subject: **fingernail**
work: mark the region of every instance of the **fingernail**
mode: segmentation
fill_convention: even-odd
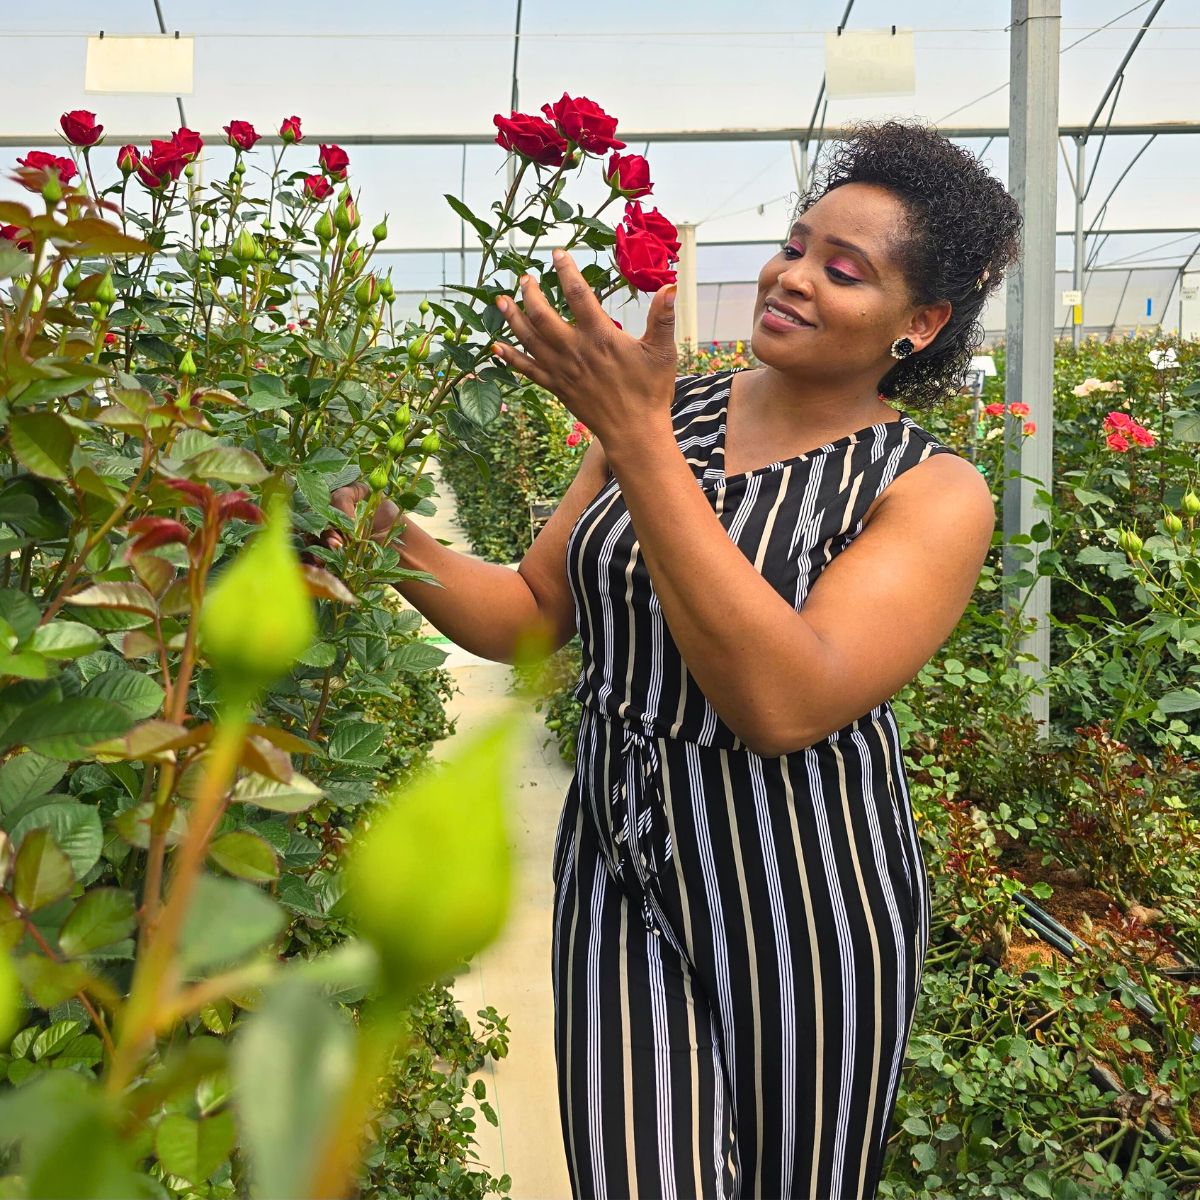
[[[519,279],[519,284],[523,287],[530,283],[531,277],[527,274],[523,274]]]
[[[677,285],[669,285],[665,290],[664,302],[667,308],[673,309],[675,302],[677,290]]]
[[[555,249],[552,253],[552,259],[557,263],[562,262],[566,257],[565,252],[561,249]]]

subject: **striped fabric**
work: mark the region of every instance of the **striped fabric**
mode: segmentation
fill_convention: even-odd
[[[583,704],[575,773],[565,800],[554,851],[553,981],[560,1108],[569,1172],[575,1197],[787,1197],[832,1200],[875,1197],[928,941],[930,903],[925,867],[910,809],[897,725],[887,702],[808,749],[768,760],[746,749],[702,695],[669,635],[616,480],[610,478],[580,518],[568,542],[567,563],[584,651],[576,694]],[[759,572],[799,610],[822,569],[861,532],[863,514],[892,480],[933,453],[951,452],[906,416],[876,425],[797,457],[729,478],[723,472],[725,417],[733,372],[678,379],[672,411],[677,440],[721,523]]]

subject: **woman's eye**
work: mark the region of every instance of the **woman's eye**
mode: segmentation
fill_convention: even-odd
[[[782,252],[786,258],[796,258],[802,256],[803,249],[788,242],[782,244]]]
[[[830,266],[827,271],[831,278],[840,283],[856,283],[860,281],[855,277],[834,267]]]

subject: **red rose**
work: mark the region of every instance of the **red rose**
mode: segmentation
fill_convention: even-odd
[[[552,125],[536,116],[513,111],[509,119],[495,114],[493,121],[499,132],[495,140],[502,148],[519,154],[542,166],[560,166],[568,146],[565,140]]]
[[[308,197],[316,201],[322,201],[334,192],[333,186],[325,176],[320,174],[312,174],[305,178],[303,188]]]
[[[629,229],[622,225],[616,229],[616,241],[615,256],[618,269],[623,277],[637,290],[647,292],[655,291],[668,284],[676,282],[676,274],[672,267],[669,249],[660,239],[645,231]]]
[[[1025,421],[1023,427],[1023,431],[1025,435],[1032,435],[1036,433],[1036,423],[1032,421]]]
[[[319,161],[323,171],[333,179],[342,180],[346,178],[349,161],[348,154],[339,146],[321,144],[319,148]]]
[[[992,416],[1003,416],[1006,410],[1006,405],[1002,402],[997,402],[986,405],[983,410],[985,414]]]
[[[83,110],[75,110],[62,114],[60,125],[68,141],[76,147],[88,147],[94,144],[101,138],[104,126],[96,124],[96,117],[94,113]]]
[[[617,124],[616,118],[610,116],[592,101],[584,97],[574,99],[564,92],[562,98],[553,104],[544,104],[541,110],[549,120],[553,121],[564,136],[587,153],[602,154],[612,150],[624,149],[626,144],[614,137]]]
[[[33,251],[32,240],[21,238],[22,228],[16,225],[8,224],[0,226],[0,238],[14,242],[18,248],[28,253]]]
[[[1148,430],[1135,422],[1131,428],[1130,433],[1136,443],[1141,446],[1146,447],[1154,447],[1156,440],[1154,435]]]
[[[1119,433],[1111,433],[1106,440],[1108,448],[1119,453],[1123,453],[1129,450],[1131,444]]]
[[[1129,432],[1133,427],[1135,423],[1128,414],[1118,411],[1108,413],[1104,421],[1104,432]]]
[[[153,139],[149,154],[142,157],[137,167],[139,177],[147,188],[154,190],[164,187],[167,183],[177,180],[188,161],[182,148],[175,140],[168,141]]]
[[[666,246],[672,262],[677,261],[680,244],[676,227],[655,208],[647,212],[635,201],[626,204],[624,221],[631,231],[638,231],[648,233],[662,242]]]
[[[1029,405],[1022,402],[1016,402],[1009,405],[1009,412],[1014,415],[1023,417],[1028,416],[1030,410]]]
[[[573,448],[581,442],[582,436],[580,432],[576,431],[572,431],[566,438],[566,445]]]
[[[302,141],[301,122],[298,116],[294,115],[283,120],[278,133],[285,144],[293,144]]]
[[[188,162],[192,160],[200,153],[203,146],[203,140],[197,132],[182,126],[172,136],[171,140]]]
[[[117,157],[117,165],[122,174],[127,176],[137,170],[141,163],[141,159],[137,148],[130,143],[120,148]]]
[[[229,145],[240,151],[250,151],[260,137],[251,123],[238,120],[234,120],[224,127],[224,131],[227,135]]]
[[[631,199],[650,194],[653,186],[649,176],[649,168],[647,160],[638,154],[624,155],[614,152],[610,158],[604,179],[614,190]]]
[[[71,159],[54,155],[43,151],[30,151],[25,157],[17,159],[18,164],[31,171],[44,172],[53,170],[57,173],[60,183],[68,186],[77,173],[75,165]],[[41,185],[24,182],[24,186],[30,191],[41,191]]]
[[[107,346],[112,346],[117,343],[118,339],[117,335],[113,332],[110,331],[105,333],[104,338],[104,344]]]

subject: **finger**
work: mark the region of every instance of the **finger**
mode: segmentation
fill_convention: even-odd
[[[495,341],[492,346],[493,353],[508,366],[540,386],[552,391],[549,375],[536,360],[523,353],[515,347]]]
[[[525,349],[534,354],[544,354],[551,348],[542,335],[542,330],[536,327],[532,315],[527,311],[523,311],[512,298],[501,296],[496,302],[512,333]],[[544,325],[544,318],[539,317],[538,322]],[[523,276],[522,281],[529,277]]]
[[[575,319],[576,327],[589,333],[600,331],[611,332],[611,321],[605,313],[595,293],[582,274],[570,254],[563,250],[555,250],[552,255],[563,295]]]
[[[563,351],[577,335],[560,313],[553,308],[540,288],[540,284],[529,275],[523,275],[519,281],[524,305],[523,318],[542,345],[522,343],[535,354],[545,358],[547,349]]]

